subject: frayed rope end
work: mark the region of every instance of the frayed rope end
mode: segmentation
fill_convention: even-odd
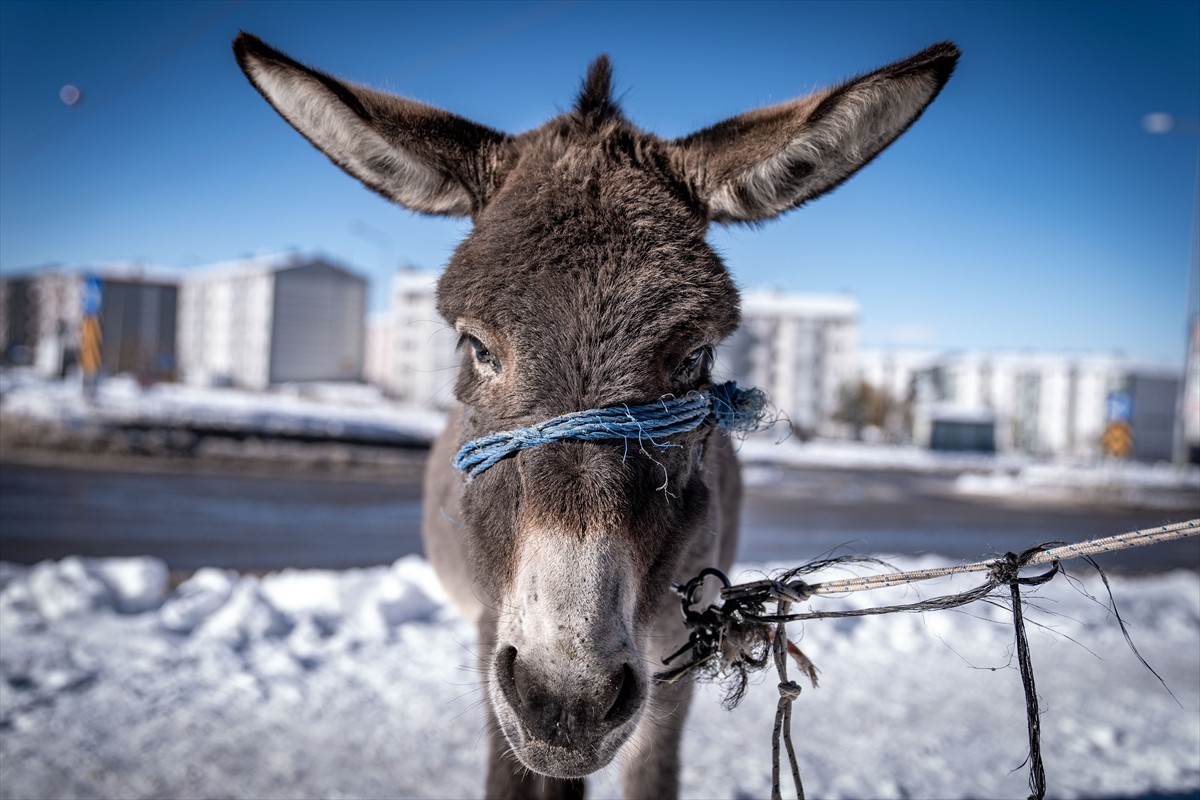
[[[744,389],[740,387],[733,380],[725,383],[712,386],[709,391],[712,413],[715,422],[719,427],[732,432],[750,433],[763,427],[767,416],[767,396],[762,390],[755,388]]]

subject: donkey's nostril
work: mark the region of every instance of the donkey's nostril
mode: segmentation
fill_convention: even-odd
[[[615,689],[613,700],[604,718],[606,722],[615,727],[631,718],[636,712],[641,702],[641,688],[636,676],[629,664],[625,663],[619,672],[614,675],[612,685]]]
[[[518,707],[520,703],[519,694],[516,683],[516,672],[517,650],[512,645],[500,649],[496,656],[495,662],[497,679],[503,693],[512,707]]]
[[[510,646],[501,653],[498,662],[502,684],[506,697],[517,712],[527,717],[530,713],[544,714],[556,714],[559,703],[525,661],[518,658],[516,649]]]

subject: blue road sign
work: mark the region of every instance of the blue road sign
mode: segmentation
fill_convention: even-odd
[[[82,299],[82,311],[85,316],[98,316],[101,310],[103,297],[103,289],[101,280],[96,275],[87,275],[84,280]]]
[[[1133,401],[1130,395],[1123,391],[1115,391],[1108,394],[1106,400],[1106,413],[1108,421],[1131,422],[1133,413]]]

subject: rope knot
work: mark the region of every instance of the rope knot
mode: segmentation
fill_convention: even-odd
[[[992,577],[998,585],[1010,585],[1019,579],[1019,572],[1022,565],[1019,557],[1014,552],[1007,552],[1003,557],[995,559],[991,568]]]
[[[773,582],[773,588],[778,598],[793,603],[799,603],[808,600],[812,595],[811,589],[808,584],[801,580],[797,579],[786,583],[779,581]]]
[[[787,680],[778,684],[778,688],[780,693],[781,698],[791,702],[798,698],[801,693],[801,687],[795,681]]]
[[[1057,559],[1053,561],[1051,569],[1043,574],[1030,577],[1021,577],[1020,570],[1032,562],[1033,558],[1047,549],[1047,545],[1040,545],[1028,549],[1019,554],[1008,552],[1003,557],[995,559],[991,565],[990,572],[996,585],[1018,585],[1035,586],[1045,583],[1055,576],[1060,569],[1060,563]]]

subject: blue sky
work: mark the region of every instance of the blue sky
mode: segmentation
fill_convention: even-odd
[[[1147,112],[1164,111],[1194,122],[1200,115],[1200,3],[555,3],[11,2],[0,3],[0,273],[46,263],[132,258],[181,267],[292,247],[324,251],[356,267],[376,283],[372,306],[382,307],[387,280],[399,261],[440,268],[470,224],[419,216],[388,204],[334,167],[277,117],[237,70],[228,44],[240,28],[254,32],[299,59],[338,75],[442,106],[498,129],[527,130],[569,106],[588,62],[601,51],[611,54],[626,113],[639,126],[666,136],[679,136],[755,106],[783,101],[951,38],[965,52],[956,75],[924,117],[889,150],[839,190],[763,227],[714,228],[710,237],[741,286],[775,285],[796,291],[848,291],[861,299],[864,344],[1121,351],[1149,361],[1180,365],[1200,147],[1196,133],[1149,136],[1140,123]],[[69,107],[58,98],[64,83],[81,86],[84,100]]]

